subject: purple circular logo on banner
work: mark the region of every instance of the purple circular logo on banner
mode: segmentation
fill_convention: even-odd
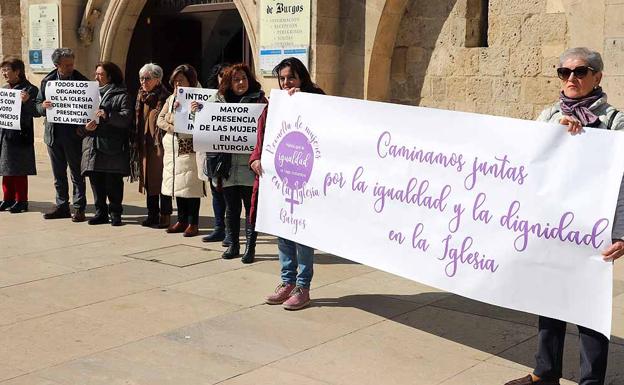
[[[302,132],[294,131],[284,136],[277,148],[275,155],[275,168],[278,175],[285,185],[294,190],[302,188],[304,184],[309,181],[313,167],[314,157],[313,149],[306,136]]]
[[[184,93],[184,90],[180,88],[179,91],[180,94]]]

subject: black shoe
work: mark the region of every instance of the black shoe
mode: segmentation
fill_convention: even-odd
[[[157,215],[149,215],[148,213],[148,217],[144,220],[141,223],[142,226],[147,227],[151,227],[155,226],[159,224],[159,216]]]
[[[109,218],[108,213],[105,213],[99,212],[92,218],[88,220],[88,224],[91,225],[96,225],[109,223]]]
[[[0,211],[5,211],[11,208],[17,202],[13,201],[2,201],[0,204]]]
[[[68,206],[55,206],[54,210],[48,212],[43,215],[44,219],[58,219],[71,218],[71,214],[70,210]]]
[[[111,222],[111,226],[121,226],[122,224],[121,214],[117,213],[111,213],[110,216]]]
[[[224,259],[231,259],[236,258],[240,256],[240,246],[238,242],[238,241],[232,243],[222,255],[223,260]]]
[[[77,223],[83,222],[86,221],[85,209],[76,209],[72,217],[72,222]]]
[[[225,230],[222,228],[215,228],[211,233],[203,237],[202,236],[202,241],[205,242],[216,242],[223,241],[225,238]]]
[[[257,233],[252,226],[246,228],[246,242],[244,255],[241,259],[242,263],[247,264],[253,263],[255,259],[255,249],[257,237]]]
[[[229,247],[232,243],[232,237],[230,233],[226,231],[225,233],[225,237],[221,243],[223,247]]]
[[[21,202],[17,202],[9,209],[10,213],[20,213],[28,211],[28,203],[27,201],[23,201]]]

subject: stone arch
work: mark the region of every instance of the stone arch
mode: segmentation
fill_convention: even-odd
[[[390,84],[390,72],[395,44],[401,21],[409,0],[386,0],[383,6],[379,21],[377,26],[375,35],[366,77],[365,98],[371,100],[388,100]]]
[[[100,32],[100,60],[108,60],[119,64],[123,70],[126,66],[126,60],[132,37],[136,23],[147,1],[148,0],[111,0],[107,8],[102,21]],[[233,0],[239,12],[250,41],[255,62],[257,62],[257,47],[255,26],[250,17],[250,14],[244,4],[244,0]]]

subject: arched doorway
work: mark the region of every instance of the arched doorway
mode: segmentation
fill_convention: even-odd
[[[153,0],[146,3],[138,18],[131,38],[126,60],[126,79],[130,93],[136,93],[138,86],[138,72],[142,65],[149,62],[154,62],[162,66],[167,77],[177,65],[184,63],[192,64],[198,71],[200,82],[205,84],[213,65],[223,62],[246,62],[252,66],[251,45],[241,17],[234,3],[230,1],[221,2],[194,0],[179,1],[163,0]]]

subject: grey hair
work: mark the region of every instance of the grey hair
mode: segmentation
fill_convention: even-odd
[[[75,55],[72,49],[68,48],[58,48],[53,51],[53,52],[51,57],[52,61],[55,66],[58,66],[63,58],[70,58],[74,59]]]
[[[597,52],[585,47],[574,47],[576,48],[571,48],[562,53],[559,59],[559,66],[561,67],[565,61],[571,58],[575,58],[580,59],[586,62],[588,66],[593,68],[597,72],[603,71],[604,66],[602,58],[599,52]]]
[[[163,76],[164,72],[162,68],[158,65],[154,63],[146,63],[139,71],[139,76],[143,75],[147,73],[148,74],[152,77],[156,78],[162,81]]]

